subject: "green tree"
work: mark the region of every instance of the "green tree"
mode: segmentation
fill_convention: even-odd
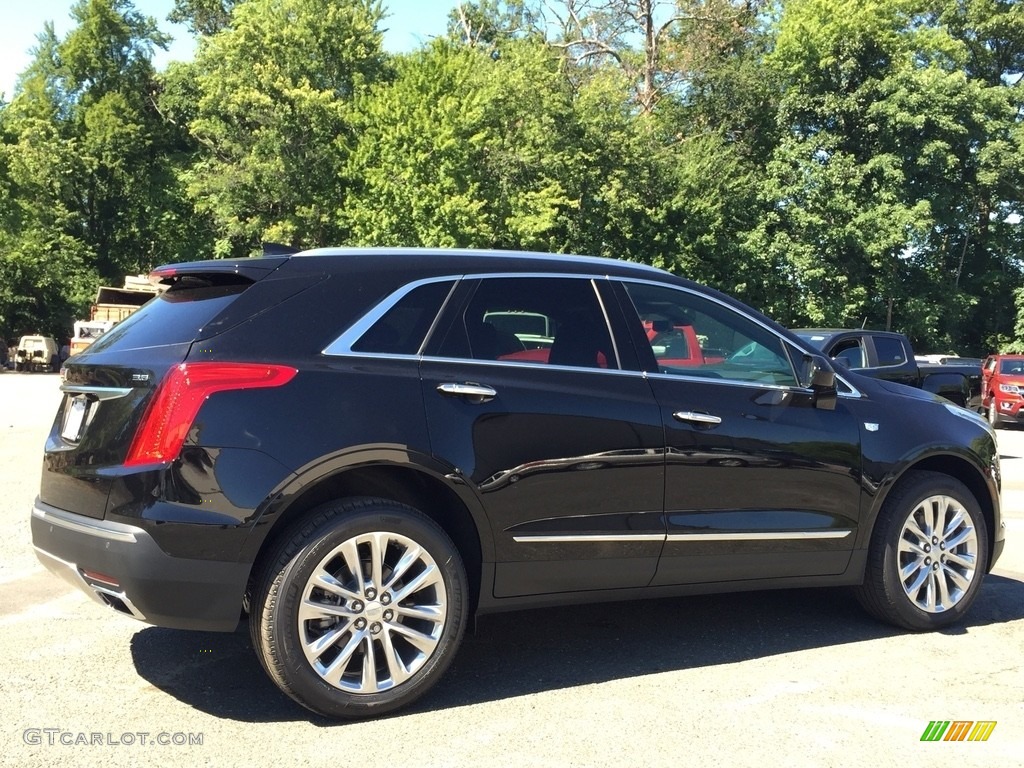
[[[977,352],[997,326],[1012,322],[1012,286],[1021,281],[1003,221],[1019,201],[1018,98],[1002,78],[980,77],[966,43],[918,0],[887,2],[793,0],[784,7],[776,49],[767,60],[787,87],[778,106],[782,137],[773,154],[761,192],[771,211],[751,234],[748,247],[772,273],[786,275],[789,285],[771,298],[770,311],[791,324],[868,324],[904,330],[923,346],[956,347]],[[977,27],[966,35],[976,41]]]
[[[152,49],[167,44],[153,20],[138,13],[128,0],[79,0],[70,11],[75,27],[61,40],[49,24],[40,36],[33,61],[20,78],[12,102],[3,109],[10,204],[4,222],[6,295],[0,313],[12,313],[25,328],[42,324],[57,336],[85,311],[98,281],[120,281],[125,274],[145,270],[160,262],[177,260],[202,238],[171,161],[183,137],[166,126],[154,104],[158,86],[151,62]]]
[[[436,41],[430,47],[397,59],[395,82],[380,84],[362,104],[359,137],[347,172],[354,192],[345,211],[355,242],[410,245],[551,248],[565,248],[564,212],[577,204],[566,188],[566,159],[561,150],[573,116],[568,90],[558,72],[558,60],[541,44],[510,41],[497,60],[483,50]]]
[[[245,254],[263,240],[306,245],[330,244],[346,240],[337,215],[347,196],[342,173],[354,136],[351,125],[354,99],[381,74],[384,62],[377,26],[381,17],[380,3],[348,0],[326,4],[313,0],[249,0],[234,7],[230,25],[201,40],[193,68],[194,83],[182,72],[175,74],[178,86],[199,96],[188,128],[205,150],[186,176],[196,205],[214,221],[219,234],[216,247],[218,255]],[[167,102],[180,113],[188,113],[179,99]]]

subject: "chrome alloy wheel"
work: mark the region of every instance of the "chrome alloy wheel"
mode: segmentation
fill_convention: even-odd
[[[372,694],[392,689],[415,675],[435,652],[442,636],[446,618],[447,596],[443,576],[431,555],[412,539],[390,532],[370,532],[345,540],[322,559],[306,582],[298,612],[299,637],[307,661],[321,678],[330,685],[352,694]]]
[[[941,613],[954,607],[965,595],[975,576],[978,554],[978,537],[971,518],[960,502],[950,496],[939,495],[926,498],[915,507],[904,523],[899,539],[898,556],[899,579],[907,596],[916,607],[928,613]]]

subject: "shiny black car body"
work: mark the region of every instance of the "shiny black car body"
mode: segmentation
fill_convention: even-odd
[[[725,296],[653,268],[602,259],[505,252],[344,249],[253,259],[170,265],[153,274],[170,288],[65,365],[62,403],[46,444],[41,489],[32,517],[33,540],[42,561],[102,602],[149,623],[178,628],[232,631],[245,604],[259,660],[282,690],[316,712],[345,717],[389,711],[420,696],[447,667],[470,615],[559,603],[782,587],[851,585],[871,613],[908,629],[934,629],[961,618],[1002,548],[998,458],[992,430],[979,418],[921,391],[842,372],[771,320]],[[552,338],[513,334],[486,321],[517,316],[545,317]]]

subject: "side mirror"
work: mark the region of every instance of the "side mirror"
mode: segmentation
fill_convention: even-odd
[[[818,355],[805,354],[803,358],[803,364],[801,369],[800,384],[811,392],[814,406],[826,410],[834,410],[837,399],[836,375],[833,368],[825,357]]]

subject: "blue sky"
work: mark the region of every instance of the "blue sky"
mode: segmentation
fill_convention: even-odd
[[[66,34],[71,26],[70,11],[74,0],[0,0],[0,92],[11,98],[17,76],[28,66],[31,59],[30,49],[36,45],[36,37],[43,29],[46,21],[54,22],[58,37]],[[384,6],[389,15],[382,25],[386,30],[384,44],[387,50],[395,52],[411,50],[430,37],[444,32],[448,11],[457,4],[457,0],[384,0]],[[157,51],[153,61],[159,70],[169,61],[191,58],[194,45],[185,28],[167,23],[166,18],[174,4],[174,0],[134,0],[135,8],[156,19],[161,29],[176,37],[168,52]]]

